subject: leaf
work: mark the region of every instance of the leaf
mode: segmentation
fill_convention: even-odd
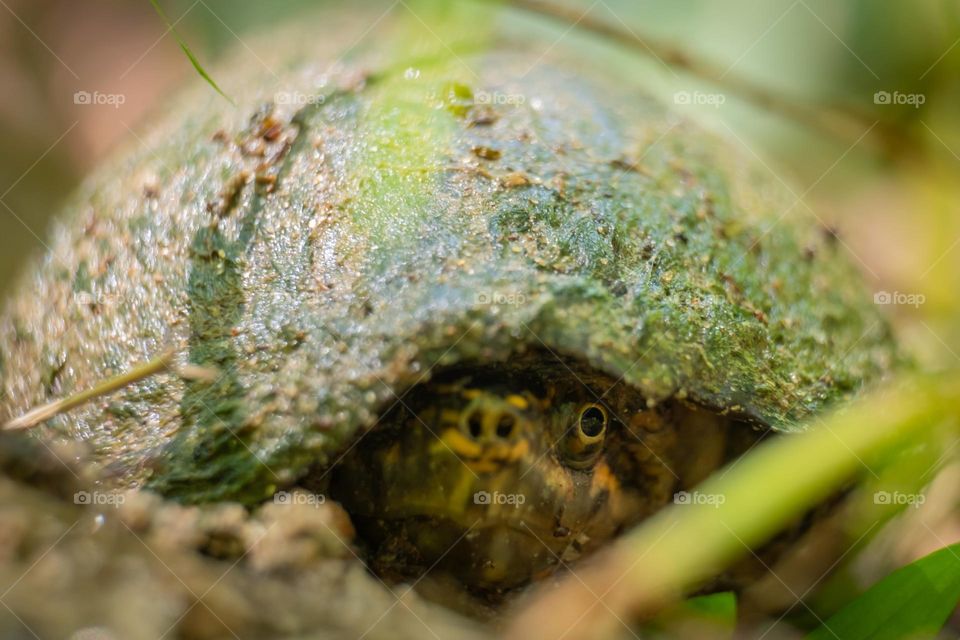
[[[872,640],[933,637],[943,625],[960,600],[960,543],[941,549],[891,573],[826,621],[823,625],[807,636],[807,640],[827,640],[839,637],[848,640],[868,639]]]
[[[218,93],[235,107],[235,103],[230,97],[225,94],[203,67],[192,51],[186,43],[181,37],[160,6],[157,0],[149,0],[157,13],[164,22],[177,41],[180,47],[186,55],[199,75]]]
[[[685,601],[685,606],[694,616],[709,620],[715,623],[732,629],[736,622],[737,604],[735,592],[726,591],[691,598]]]
[[[735,592],[720,592],[688,598],[665,610],[643,627],[640,636],[657,639],[687,637],[731,638],[735,631],[737,619],[737,601]]]

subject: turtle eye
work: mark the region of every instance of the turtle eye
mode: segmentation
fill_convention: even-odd
[[[606,409],[601,405],[593,403],[589,403],[582,406],[578,414],[577,425],[578,435],[581,441],[585,445],[589,445],[601,440],[605,433],[608,421],[608,415]]]
[[[561,452],[563,461],[567,466],[577,469],[589,469],[596,462],[603,450],[609,419],[608,411],[601,405],[596,403],[587,403],[580,406],[574,415],[574,424],[570,425],[562,441]]]

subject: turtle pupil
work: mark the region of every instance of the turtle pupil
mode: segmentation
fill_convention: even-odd
[[[478,438],[482,432],[482,426],[481,417],[478,412],[473,412],[468,419],[468,426],[470,434],[475,438]]]
[[[599,409],[595,407],[590,407],[581,414],[580,421],[580,428],[582,433],[586,436],[592,438],[598,436],[603,432],[605,424],[605,417],[603,412]]]
[[[503,416],[498,423],[496,431],[498,437],[506,439],[510,436],[513,430],[515,422],[512,416]]]

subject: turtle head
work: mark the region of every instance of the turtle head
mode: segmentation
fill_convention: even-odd
[[[351,515],[360,534],[370,547],[371,564],[382,573],[409,574],[437,568],[451,572],[466,585],[485,590],[503,590],[526,583],[596,547],[667,500],[672,493],[673,478],[656,456],[635,455],[644,446],[617,417],[635,410],[619,401],[610,403],[580,381],[532,375],[492,376],[465,375],[456,379],[416,386],[379,420],[334,470],[329,491]]]
[[[578,398],[537,397],[530,389],[516,390],[493,388],[447,387],[437,390],[435,410],[425,412],[438,424],[438,441],[444,445],[464,463],[464,472],[484,473],[507,470],[529,473],[546,454],[552,454],[551,460],[562,463],[572,469],[585,470],[594,466],[602,454],[611,414],[603,404]]]

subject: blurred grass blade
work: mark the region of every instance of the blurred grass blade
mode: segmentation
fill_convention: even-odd
[[[960,600],[960,544],[954,544],[924,557],[890,574],[829,619],[820,627],[808,636],[806,640],[827,640],[839,637],[848,640],[873,640],[935,637]]]
[[[203,67],[184,40],[180,36],[174,26],[160,6],[157,0],[149,0],[152,5],[159,16],[164,22],[177,41],[180,47],[186,55],[199,75],[218,93],[235,107],[235,103],[230,97],[226,95]]]
[[[179,367],[175,365],[176,350],[168,348],[152,359],[129,370],[101,381],[91,388],[74,394],[68,397],[50,402],[34,408],[21,416],[0,426],[0,430],[17,430],[31,428],[55,416],[117,391],[129,385],[159,373],[171,371],[186,380],[195,380],[212,383],[222,374],[217,369],[190,364]]]
[[[723,89],[762,108],[779,113],[811,129],[841,140],[854,141],[869,126],[868,133],[876,129],[876,134],[892,136],[893,132],[881,123],[879,127],[872,116],[844,106],[806,103],[768,88],[743,76],[732,73],[733,67],[719,64],[709,58],[696,55],[685,47],[676,47],[647,33],[637,34],[634,28],[622,23],[618,24],[595,18],[589,10],[549,0],[507,0],[507,4],[525,11],[557,20],[571,29],[575,28],[596,34],[606,41],[620,44],[642,55],[651,56],[661,63],[680,70]]]

